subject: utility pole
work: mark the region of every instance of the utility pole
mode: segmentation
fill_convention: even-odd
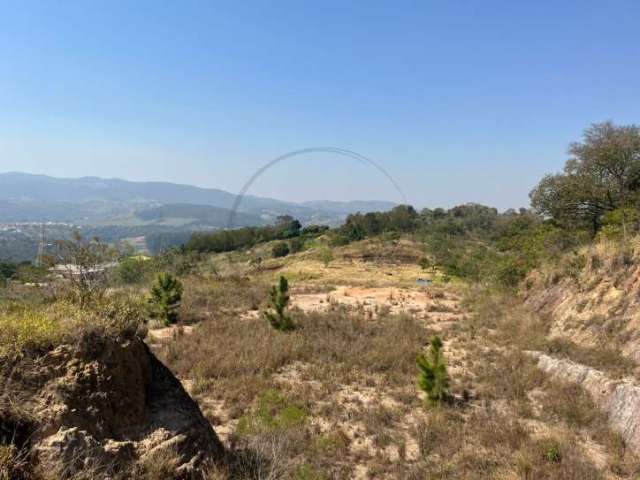
[[[46,252],[47,243],[46,224],[43,223],[41,226],[41,236],[39,244],[37,260],[37,265],[40,266],[44,265]]]

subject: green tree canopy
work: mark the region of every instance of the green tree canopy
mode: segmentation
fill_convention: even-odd
[[[640,127],[635,125],[617,126],[610,122],[593,125],[585,131],[582,142],[571,144],[569,151],[571,157],[566,163],[562,173],[546,175],[530,194],[532,206],[539,213],[549,217],[560,224],[577,225],[589,225],[595,233],[600,227],[603,215],[607,212],[630,206],[637,207],[640,196]]]

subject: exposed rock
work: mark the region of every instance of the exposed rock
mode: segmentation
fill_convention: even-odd
[[[62,345],[49,352],[20,360],[11,369],[11,374],[0,377],[13,379],[6,390],[12,392],[10,399],[5,398],[4,404],[20,405],[20,411],[29,419],[33,430],[29,436],[29,445],[35,462],[48,471],[65,472],[90,469],[120,471],[166,450],[177,459],[176,470],[186,476],[205,461],[222,459],[224,450],[216,434],[195,403],[168,369],[158,361],[141,339],[135,337],[127,339],[112,339],[97,335],[87,335],[77,345]],[[0,408],[0,417],[7,416]],[[0,373],[8,373],[4,367]]]
[[[596,405],[608,414],[610,423],[613,429],[621,434],[631,448],[636,452],[640,452],[640,386],[626,380],[613,380],[609,378],[602,372],[593,368],[567,360],[556,359],[540,352],[526,352],[538,359],[538,367],[558,380],[578,384],[588,392]]]
[[[68,472],[94,470],[111,470],[120,466],[125,466],[135,460],[135,447],[133,442],[116,442],[109,440],[103,445],[87,432],[80,430],[76,427],[70,428],[62,428],[54,434],[44,438],[34,446],[34,452],[41,465],[45,466],[50,471],[64,471]]]
[[[623,354],[640,364],[640,266],[637,262],[629,266],[621,264],[600,265],[597,269],[593,266],[598,255],[592,252],[590,261],[577,278],[565,275],[556,279],[550,279],[539,271],[532,272],[524,283],[525,287],[524,296],[525,305],[537,312],[548,316],[552,319],[550,333],[551,337],[563,337],[586,346],[597,346],[605,337],[607,342],[616,344]]]

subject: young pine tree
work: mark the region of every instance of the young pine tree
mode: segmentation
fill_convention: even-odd
[[[327,247],[320,251],[320,258],[325,268],[328,268],[329,264],[334,260],[334,257],[332,252],[330,248]]]
[[[177,318],[177,309],[180,303],[183,291],[183,287],[180,281],[168,273],[160,273],[151,289],[150,303],[157,314],[167,326],[176,322]]]
[[[449,399],[449,379],[446,364],[442,350],[443,346],[443,342],[438,336],[434,336],[431,340],[430,349],[428,356],[422,354],[417,357],[417,365],[420,371],[419,382],[419,386],[427,395],[428,402],[433,405],[439,405]]]
[[[285,310],[288,306],[290,298],[288,291],[288,280],[283,276],[281,276],[277,287],[273,286],[270,293],[271,307],[273,311],[268,310],[264,312],[265,317],[275,330],[286,331],[292,331],[295,327],[291,318],[285,312]]]

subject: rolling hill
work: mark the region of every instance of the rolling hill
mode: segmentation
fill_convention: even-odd
[[[100,237],[111,242],[127,240],[153,251],[160,245],[180,244],[195,231],[228,228],[230,211],[237,195],[222,190],[162,182],[136,182],[118,179],[104,179],[96,177],[70,178],[59,178],[15,172],[0,173],[0,225],[8,226],[0,233],[0,259],[28,260],[33,258],[37,249],[40,229],[29,226],[14,227],[10,224],[57,222],[67,224],[56,229],[67,232],[79,226],[86,235]],[[351,213],[393,209],[394,203],[378,201],[362,201],[344,202],[330,201],[288,202],[270,198],[247,195],[243,199],[234,217],[233,227],[266,225],[281,215],[292,215],[304,224],[339,225]]]
[[[137,218],[137,212],[166,205],[181,205],[184,210],[187,204],[201,207],[214,207],[219,210],[209,210],[208,215],[210,220],[215,217],[215,226],[225,227],[228,213],[236,198],[235,194],[223,190],[162,182],[135,182],[118,179],[104,179],[96,177],[70,178],[59,178],[15,172],[0,174],[0,222],[54,221],[75,223],[87,225],[112,223],[119,224],[128,216]],[[299,204],[270,198],[246,195],[239,206],[239,211],[253,214],[258,222],[268,221],[280,215],[292,215],[304,223],[336,224],[341,222],[346,214],[358,211],[376,211],[390,209],[395,205],[390,202],[346,202],[312,201]],[[226,215],[221,209],[227,210]]]

